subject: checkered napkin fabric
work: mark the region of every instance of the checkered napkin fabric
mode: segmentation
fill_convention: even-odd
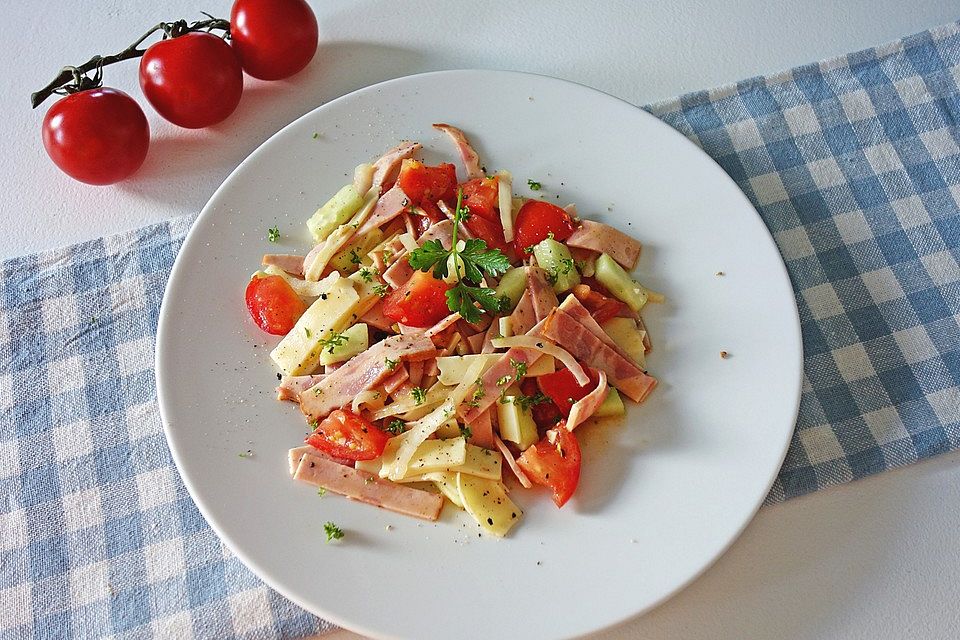
[[[774,502],[957,448],[960,443],[960,111],[960,25],[952,24],[876,49],[652,106],[647,109],[696,141],[730,173],[755,204],[776,239],[792,277],[803,325],[806,376],[797,431],[784,467],[767,502]],[[0,263],[0,639],[88,637],[141,638],[298,638],[330,628],[266,588],[225,549],[201,517],[181,483],[164,442],[156,404],[153,367],[154,333],[164,284],[191,219],[182,219],[68,248]]]
[[[960,92],[960,24],[950,24],[891,44],[765,78],[756,78],[713,91],[695,93],[648,109],[695,141],[735,179],[757,208],[781,251],[794,287],[802,325],[805,376],[797,427],[783,468],[767,501],[774,502],[926,458],[960,446]]]

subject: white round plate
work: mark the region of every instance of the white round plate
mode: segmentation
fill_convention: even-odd
[[[728,176],[694,144],[644,111],[595,90],[547,77],[500,71],[447,71],[402,78],[363,89],[319,107],[281,130],[241,163],[205,206],[176,260],[163,303],[157,338],[157,388],[167,438],[183,479],[205,518],[240,559],[273,588],[317,615],[358,632],[379,638],[565,638],[593,632],[650,609],[689,583],[727,548],[759,508],[783,459],[796,416],[801,382],[801,342],[793,293],[782,260],[759,216]],[[429,126],[435,122],[449,122],[466,130],[488,170],[510,169],[521,194],[529,196],[527,179],[543,182],[543,195],[557,204],[577,203],[581,216],[613,224],[645,243],[637,274],[647,286],[666,293],[668,303],[649,306],[644,314],[655,345],[647,364],[661,384],[644,405],[631,407],[625,421],[582,426],[583,471],[577,494],[559,511],[544,491],[514,492],[526,515],[505,540],[484,537],[470,518],[448,506],[438,523],[425,523],[328,494],[321,499],[314,487],[290,480],[286,450],[301,443],[307,429],[296,405],[275,401],[275,371],[267,355],[277,340],[258,331],[242,301],[245,285],[265,252],[304,252],[310,247],[304,220],[351,176],[354,165],[372,159],[404,138],[422,141],[426,160],[458,162],[451,143]],[[326,544],[322,526],[329,520],[341,526],[347,535],[338,543]],[[281,243],[267,243],[267,229],[277,225]]]

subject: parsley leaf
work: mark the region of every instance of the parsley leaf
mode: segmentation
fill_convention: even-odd
[[[344,531],[334,523],[329,521],[324,524],[324,531],[326,535],[327,542],[340,539],[344,537]]]
[[[398,435],[404,432],[405,424],[403,420],[399,419],[392,419],[389,423],[384,430],[391,434]]]
[[[439,240],[430,240],[409,254],[408,259],[411,268],[425,272],[432,268],[434,277],[442,280],[449,275],[449,263],[454,265],[456,284],[446,294],[448,310],[459,313],[468,322],[479,322],[481,309],[491,313],[498,313],[504,305],[492,289],[478,286],[484,278],[484,273],[493,277],[505,273],[510,267],[509,259],[498,249],[490,249],[482,239],[468,238],[460,249],[457,236],[460,223],[468,217],[469,211],[463,205],[463,192],[461,188],[458,192],[450,250],[445,249]]]
[[[418,406],[423,404],[426,399],[426,392],[423,388],[419,387],[415,387],[411,389],[411,393],[415,402]]]
[[[278,226],[275,226],[268,229],[268,233],[267,238],[269,242],[274,243],[278,242],[279,238],[280,238],[280,234]]]

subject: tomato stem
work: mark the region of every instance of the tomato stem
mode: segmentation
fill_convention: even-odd
[[[178,37],[191,32],[220,30],[224,32],[222,37],[226,39],[230,38],[230,24],[228,20],[213,17],[209,14],[203,13],[208,18],[188,24],[184,19],[173,22],[162,22],[154,26],[133,43],[119,53],[106,56],[96,55],[86,62],[78,66],[64,66],[56,77],[45,87],[31,94],[31,108],[36,108],[53,93],[66,94],[102,86],[102,70],[104,66],[143,56],[147,49],[137,48],[158,30],[163,32],[162,39]],[[91,71],[95,73],[93,77],[86,76]]]

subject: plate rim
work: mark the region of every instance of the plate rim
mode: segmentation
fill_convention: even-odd
[[[724,555],[754,520],[775,482],[785,459],[794,433],[801,400],[804,375],[804,357],[799,310],[795,292],[784,260],[771,232],[755,207],[737,183],[714,158],[682,133],[645,109],[609,93],[582,83],[545,74],[524,71],[478,68],[429,71],[401,76],[358,88],[314,107],[286,124],[256,146],[225,178],[209,197],[192,223],[182,242],[168,276],[158,314],[154,353],[154,361],[157,402],[165,440],[180,478],[201,515],[223,544],[266,585],[304,610],[349,631],[373,638],[399,637],[368,628],[361,622],[347,621],[336,613],[319,610],[274,581],[267,570],[235,545],[220,529],[197,493],[193,481],[183,472],[182,455],[172,437],[164,399],[166,392],[162,347],[169,339],[165,328],[170,311],[170,285],[184,267],[184,249],[195,235],[202,221],[211,214],[213,201],[230,186],[239,171],[268,145],[287,130],[329,106],[362,93],[373,92],[385,86],[424,78],[465,74],[490,74],[526,77],[571,85],[578,89],[598,94],[633,108],[641,117],[662,128],[682,144],[690,145],[719,170],[719,174],[735,188],[741,201],[755,213],[754,223],[760,225],[766,240],[779,257],[777,275],[781,283],[786,283],[790,292],[790,327],[785,327],[792,336],[795,353],[799,354],[796,372],[796,391],[793,401],[792,426],[781,444],[776,465],[770,473],[763,492],[735,532],[702,567],[676,586],[641,608],[623,617],[597,626],[583,634],[565,635],[559,638],[577,638],[614,628],[645,615],[665,603],[698,579]]]

